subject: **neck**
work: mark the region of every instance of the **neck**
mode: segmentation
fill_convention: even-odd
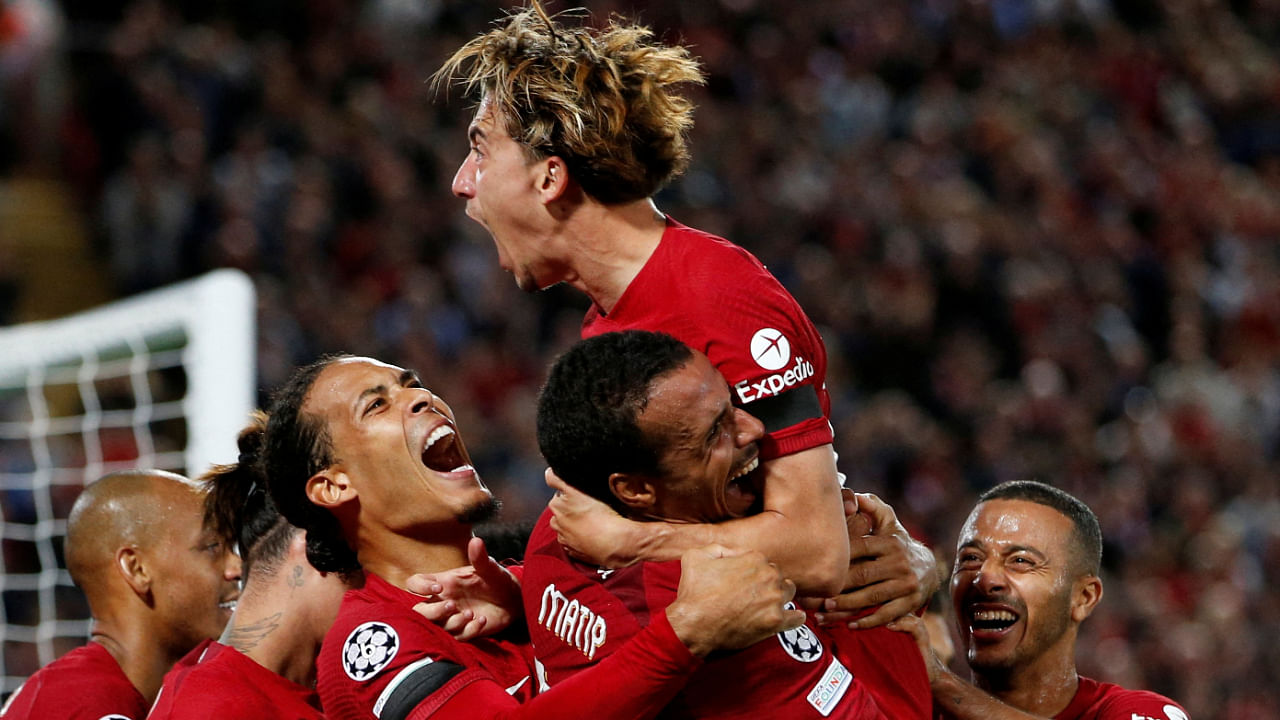
[[[254,574],[246,585],[237,604],[237,609],[219,641],[236,649],[265,668],[299,685],[312,687],[315,677],[315,660],[325,633],[333,618],[331,611],[327,621],[318,617],[319,611],[312,612],[308,604],[308,594],[315,595],[313,586],[318,574],[313,568],[294,562],[285,562],[271,574]]]
[[[1074,697],[1078,687],[1078,677],[1074,662],[1068,657],[1061,659],[1052,659],[1042,656],[1033,662],[1008,671],[1002,670],[974,671],[973,676],[975,685],[1009,705],[1036,716],[1053,717],[1067,706]]]
[[[412,536],[384,530],[375,538],[362,539],[358,556],[361,566],[397,587],[406,588],[408,577],[420,573],[436,573],[463,566],[468,564],[466,549],[472,535],[470,525],[459,523],[443,527],[435,527]]]
[[[570,272],[565,282],[583,292],[606,313],[610,312],[659,245],[666,227],[666,218],[648,198],[634,202],[608,206],[589,201],[576,209],[572,222],[566,223],[565,235],[571,264]]]
[[[164,675],[192,648],[169,649],[156,642],[157,637],[162,637],[148,628],[144,622],[114,622],[110,620],[97,620],[91,634],[91,641],[102,645],[113,657],[131,683],[149,704],[154,702],[162,684]]]

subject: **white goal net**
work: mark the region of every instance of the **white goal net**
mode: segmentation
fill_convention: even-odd
[[[57,320],[0,328],[0,696],[10,694],[30,673],[88,639],[88,608],[66,571],[62,545],[67,515],[81,488],[109,471],[140,467],[161,468],[188,475],[200,474],[213,462],[233,462],[237,454],[235,439],[255,403],[255,297],[250,279],[236,270],[219,270],[196,279]]]

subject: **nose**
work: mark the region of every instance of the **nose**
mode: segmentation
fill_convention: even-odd
[[[454,195],[463,199],[471,199],[475,196],[473,154],[469,152],[467,156],[459,167],[452,182],[451,188]]]
[[[415,415],[434,411],[436,403],[436,396],[428,390],[422,389],[411,389],[416,395],[408,405],[410,414]]]
[[[988,594],[1004,590],[1007,584],[1007,580],[1002,559],[995,555],[984,559],[982,565],[972,579],[972,584],[981,591]]]
[[[228,551],[226,564],[224,568],[224,578],[228,581],[237,581],[241,578],[242,570],[242,561],[239,555],[234,552]]]
[[[756,442],[764,436],[764,427],[762,422],[752,415],[739,408],[734,408],[737,432],[735,439],[737,447],[744,447],[749,444]]]

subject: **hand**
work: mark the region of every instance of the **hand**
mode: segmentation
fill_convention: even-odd
[[[412,575],[406,582],[409,591],[424,596],[425,601],[416,604],[413,609],[457,638],[464,641],[495,634],[508,627],[514,619],[524,616],[520,587],[513,575],[488,555],[483,539],[471,538],[467,549],[469,565],[440,573]]]
[[[795,584],[782,577],[778,569],[759,552],[729,550],[718,544],[686,551],[681,558],[681,577],[675,601],[665,611],[675,632],[694,655],[704,656],[714,649],[737,649],[746,647],[770,636],[803,624],[806,615],[803,611],[784,607],[795,595]]]
[[[607,505],[570,486],[548,468],[545,474],[546,484],[557,492],[548,504],[552,514],[550,526],[557,534],[560,543],[571,557],[602,567],[617,569],[633,564],[638,558],[628,550],[635,547],[633,532],[637,523],[622,517]]]
[[[887,624],[887,628],[912,635],[924,659],[931,685],[942,675],[949,672],[940,660],[934,650],[925,620],[913,614],[908,614],[892,621]]]
[[[855,494],[845,491],[846,521],[850,535],[850,563],[846,578],[846,593],[821,601],[817,620],[825,624],[847,621],[852,629],[875,627],[912,612],[924,605],[940,581],[935,558],[927,547],[911,538],[890,507],[872,493]],[[858,611],[879,605],[874,612],[856,620],[850,620]]]

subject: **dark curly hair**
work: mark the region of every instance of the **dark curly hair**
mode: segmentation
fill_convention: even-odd
[[[269,496],[259,461],[267,424],[267,415],[260,410],[253,412],[250,423],[238,435],[239,458],[236,463],[215,465],[197,479],[206,492],[204,503],[205,524],[228,547],[239,547],[245,577],[255,567],[270,572],[284,555],[293,536],[298,530],[280,514]]]
[[[319,374],[333,362],[351,356],[343,354],[328,355],[297,370],[274,395],[270,405],[260,464],[272,500],[287,521],[307,531],[307,559],[319,571],[347,573],[360,569],[356,553],[344,538],[337,518],[327,510],[312,503],[306,494],[306,485],[311,476],[335,463],[333,447],[326,425],[321,419],[303,412],[302,407],[311,388]]]
[[[691,361],[694,352],[674,337],[662,333],[634,330],[607,333],[578,342],[556,360],[538,398],[537,433],[540,449],[553,471],[572,486],[617,508],[619,506],[606,481],[612,473],[623,472],[660,475],[660,449],[642,434],[636,420],[647,405],[653,381]]]

